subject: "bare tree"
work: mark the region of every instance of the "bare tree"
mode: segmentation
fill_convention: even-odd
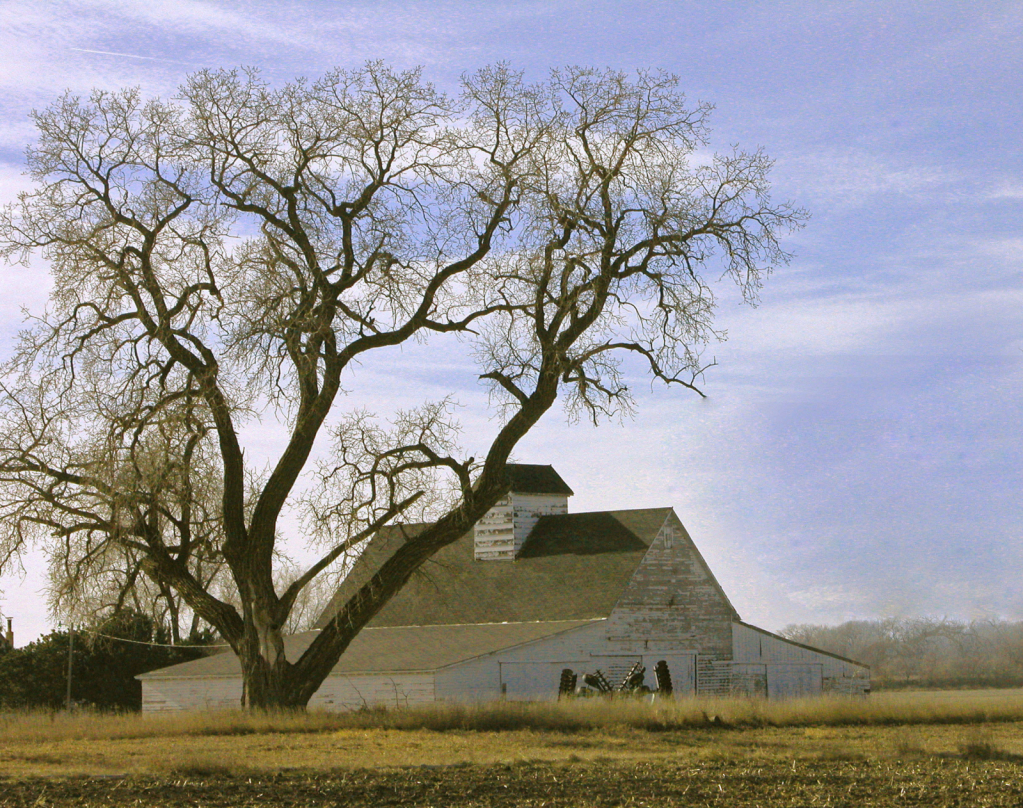
[[[359,631],[426,559],[469,529],[500,498],[508,455],[561,395],[569,413],[597,420],[632,409],[621,362],[635,356],[656,380],[695,389],[703,348],[712,339],[715,298],[703,272],[731,280],[751,303],[769,269],[787,260],[777,238],[803,221],[804,212],[769,199],[769,159],[761,153],[705,154],[709,105],[687,106],[674,76],[571,68],[533,85],[503,65],[463,77],[461,97],[451,100],[411,73],[373,64],[274,89],[253,72],[203,71],[190,77],[179,101],[143,100],[137,90],[62,98],[35,118],[40,138],[27,154],[35,187],[0,218],[0,249],[11,260],[42,251],[55,281],[49,312],[23,334],[18,354],[5,370],[0,463],[5,555],[34,539],[82,548],[107,543],[131,549],[151,579],[172,590],[229,642],[241,660],[247,706],[304,706]],[[486,456],[477,462],[458,449],[458,427],[446,402],[429,403],[384,421],[338,406],[345,371],[410,340],[447,334],[467,342],[500,415]],[[296,661],[284,656],[283,630],[303,591],[387,522],[427,518],[433,523],[398,549]],[[279,517],[289,504],[298,505],[324,550],[319,562],[275,587]],[[247,466],[239,428],[267,410],[281,415],[285,447],[262,474]],[[225,564],[239,602],[236,608],[196,572],[197,558]],[[216,469],[218,508],[194,488],[193,465]],[[329,461],[315,463],[314,446],[322,431],[330,442]]]
[[[1019,686],[1023,672],[1023,623],[994,620],[964,622],[947,618],[890,618],[851,621],[835,626],[804,624],[789,625],[781,631],[782,636],[854,659],[871,667],[873,679],[882,687],[915,686]]]
[[[147,616],[159,636],[174,644],[201,639],[211,627],[190,607],[181,594],[158,576],[149,576],[146,555],[114,532],[107,533],[98,525],[91,535],[62,535],[63,540],[46,547],[49,564],[48,602],[51,618],[64,625],[79,626],[100,625],[126,612]],[[208,590],[223,591],[231,586],[222,557],[209,555],[212,545],[192,552],[188,559],[189,571],[199,584]]]

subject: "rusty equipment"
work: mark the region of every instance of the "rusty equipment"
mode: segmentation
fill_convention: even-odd
[[[578,676],[570,669],[567,668],[562,670],[559,685],[559,700],[563,697],[571,696],[575,693]]]
[[[616,692],[623,693],[642,693],[651,692],[643,684],[646,668],[638,661],[623,678],[616,689]]]
[[[670,673],[666,660],[661,660],[656,663],[654,671],[658,692],[669,696],[673,692],[673,687]]]
[[[602,670],[598,669],[592,673],[584,673],[581,677],[568,668],[562,670],[559,683],[559,698],[574,696],[619,696],[648,694],[653,692],[669,696],[672,692],[672,681],[667,662],[661,659],[655,664],[654,672],[657,688],[653,691],[644,684],[646,668],[640,662],[636,662],[615,686],[610,683]]]
[[[605,677],[602,671],[598,669],[595,673],[584,675],[583,680],[585,685],[602,694],[609,694],[614,692],[614,688],[610,684]]]

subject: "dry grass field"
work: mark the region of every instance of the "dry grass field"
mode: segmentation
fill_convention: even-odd
[[[877,694],[865,700],[825,699],[772,703],[743,700],[689,700],[662,703],[583,701],[558,704],[501,704],[345,714],[247,715],[235,712],[158,717],[43,714],[0,715],[0,805],[424,805],[523,805],[548,806],[659,805],[784,806],[822,805],[1023,806],[1023,690]]]

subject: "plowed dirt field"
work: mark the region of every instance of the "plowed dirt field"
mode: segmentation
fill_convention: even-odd
[[[305,773],[281,773],[260,777],[207,776],[175,777],[141,776],[7,779],[0,782],[0,805],[7,806],[298,806],[545,806],[722,806],[771,808],[785,806],[928,806],[1013,807],[1023,806],[1023,765],[1015,761],[979,761],[931,758],[905,761],[812,761],[774,762],[708,761],[695,764],[595,761],[553,764],[471,765]]]

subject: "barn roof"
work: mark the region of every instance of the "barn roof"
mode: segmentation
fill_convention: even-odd
[[[671,507],[547,516],[540,518],[515,561],[475,561],[472,531],[436,553],[379,612],[369,626],[412,626],[574,620],[608,617],[668,515],[672,513]],[[386,527],[373,538],[317,622],[317,627],[323,627],[407,537],[424,529],[423,525]]]
[[[551,465],[508,464],[506,468],[507,490],[514,493],[533,494],[559,494],[569,496],[575,494]]]
[[[358,633],[330,675],[434,670],[500,650],[521,645],[588,625],[593,621],[581,620],[538,623],[503,623],[499,624],[369,628]],[[235,677],[242,675],[238,659],[233,652],[228,651],[142,674],[137,679],[161,679]],[[312,642],[318,632],[314,630],[285,638],[285,652],[289,661],[295,662]]]

